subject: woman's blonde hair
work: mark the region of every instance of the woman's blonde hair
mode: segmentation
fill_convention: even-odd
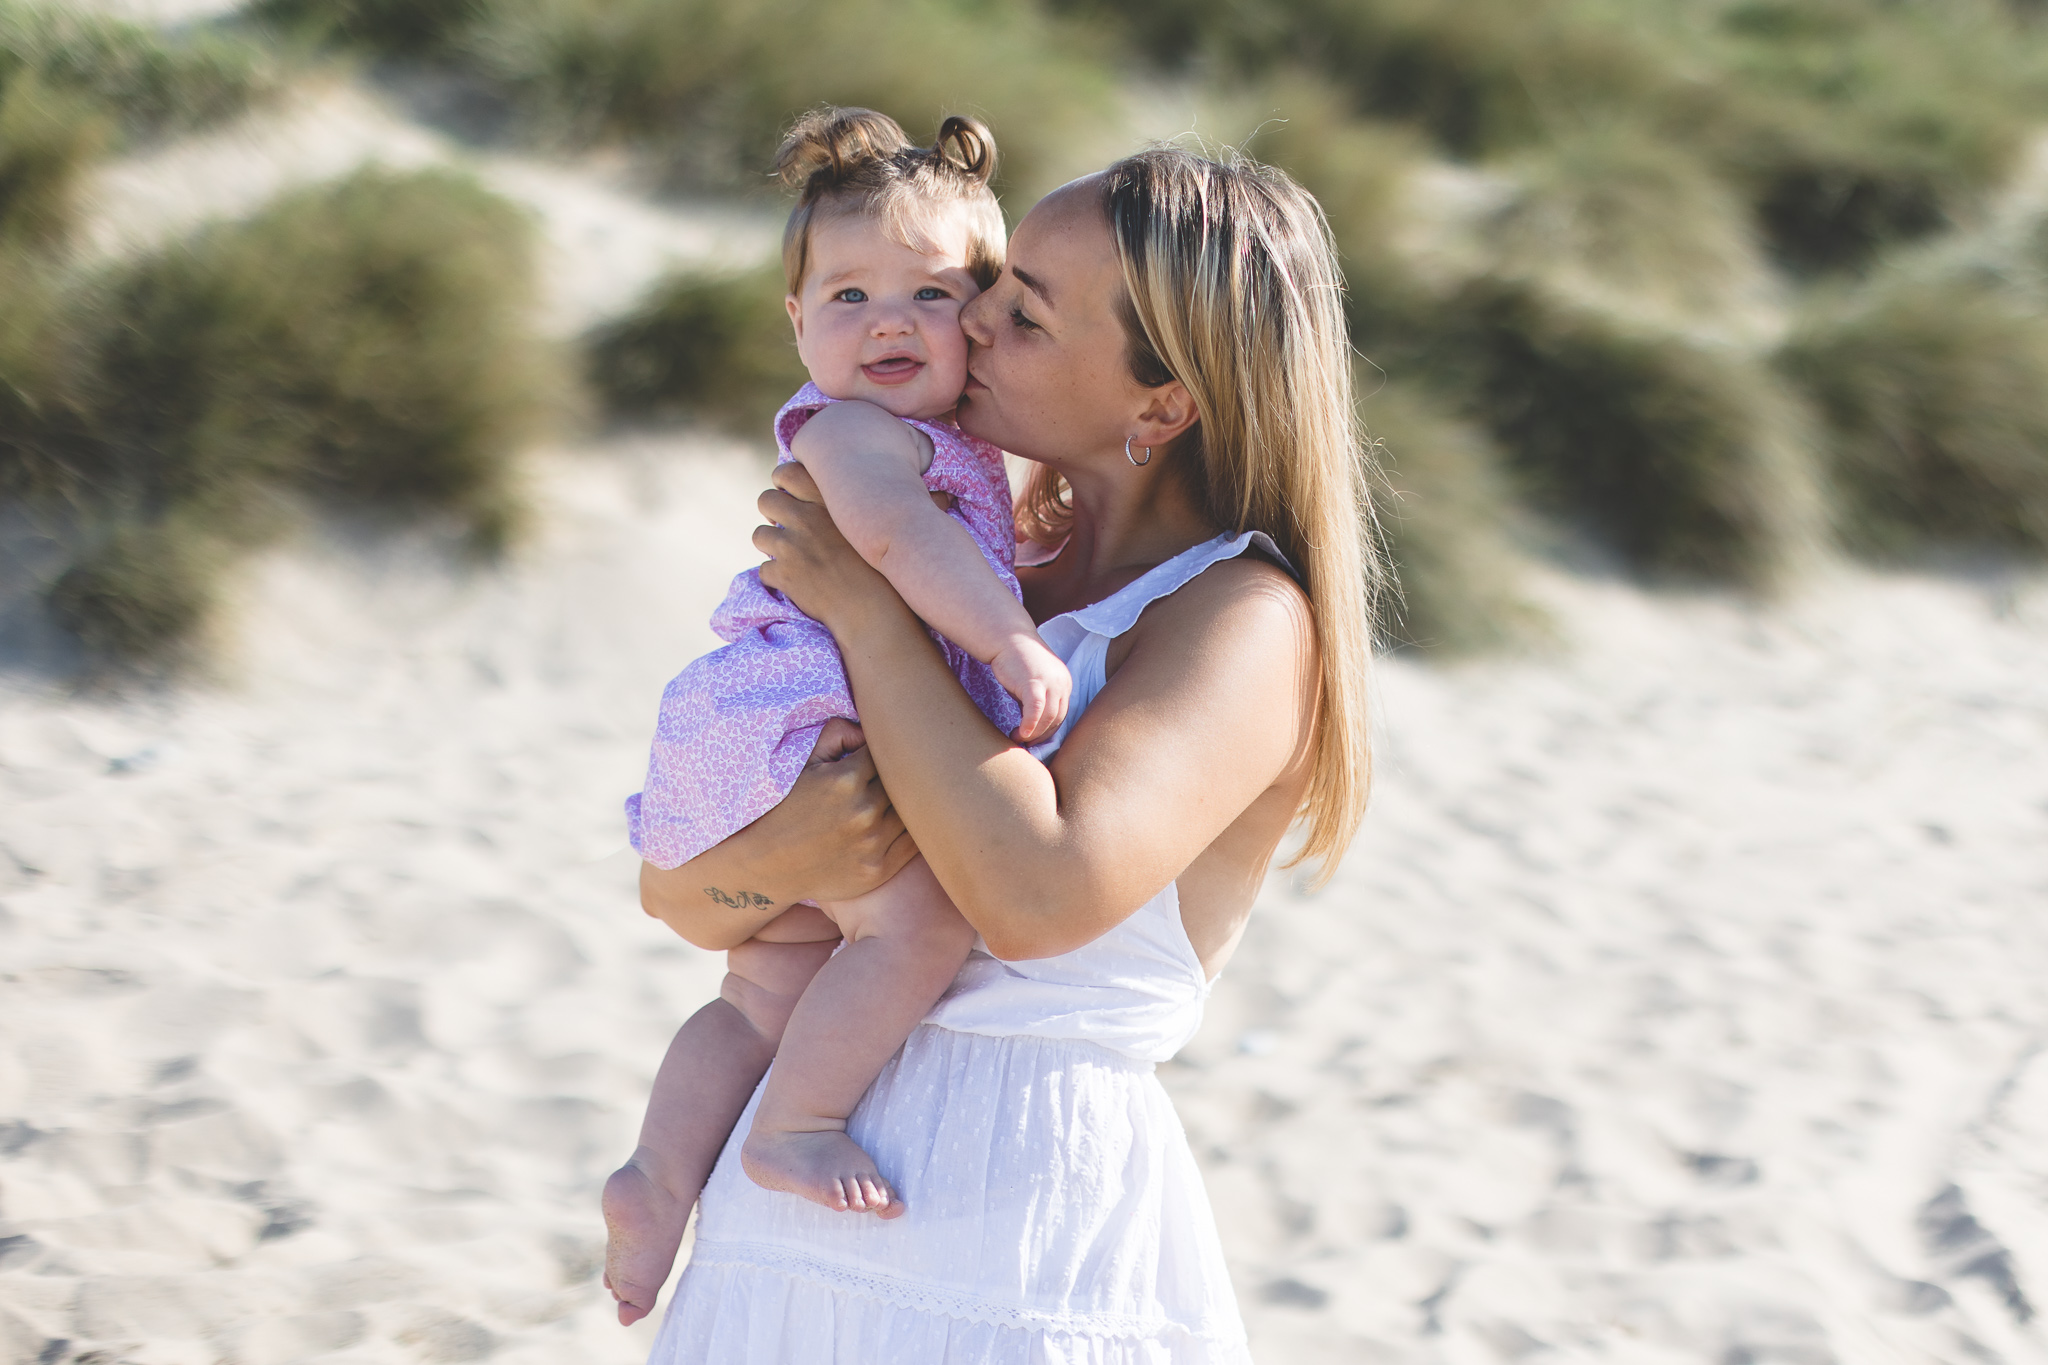
[[[1263,530],[1285,554],[1310,602],[1321,658],[1313,769],[1299,817],[1306,822],[1305,842],[1289,865],[1317,858],[1327,878],[1361,822],[1372,779],[1368,690],[1377,612],[1392,583],[1369,494],[1370,455],[1355,413],[1341,274],[1327,223],[1316,200],[1281,171],[1237,157],[1222,162],[1161,146],[1111,165],[1102,180],[1103,203],[1121,263],[1126,295],[1119,301],[1132,376],[1150,388],[1178,379],[1194,399],[1200,418],[1169,453],[1211,522],[1235,532]],[[1073,513],[1064,479],[1039,466],[1020,499],[1019,526],[1034,539],[1054,542]]]
[[[799,293],[809,264],[811,228],[821,218],[845,215],[876,215],[894,239],[918,250],[936,211],[956,206],[964,211],[968,232],[967,268],[984,289],[1001,273],[1007,237],[999,206],[989,184],[996,166],[996,146],[987,128],[977,120],[959,115],[946,117],[931,148],[916,147],[893,119],[872,110],[826,106],[802,116],[785,137],[776,157],[776,175],[799,195],[784,230],[783,260],[789,293]]]

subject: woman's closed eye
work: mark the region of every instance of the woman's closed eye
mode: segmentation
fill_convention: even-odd
[[[1026,316],[1020,308],[1013,306],[1010,311],[1010,319],[1013,325],[1021,330],[1039,330],[1039,325]]]

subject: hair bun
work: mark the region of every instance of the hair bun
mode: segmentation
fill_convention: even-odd
[[[852,170],[863,164],[886,159],[912,145],[900,126],[890,117],[870,109],[826,107],[813,110],[801,117],[785,137],[776,156],[775,171],[783,185],[802,191],[823,175],[825,188],[844,180]]]
[[[987,127],[978,120],[963,115],[950,115],[942,122],[932,150],[934,155],[952,164],[977,186],[986,186],[994,176],[997,159],[995,142]]]

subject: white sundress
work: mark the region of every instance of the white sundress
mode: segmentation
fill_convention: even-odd
[[[738,1155],[760,1092],[739,1120],[701,1197],[695,1243],[648,1362],[655,1365],[1250,1365],[1242,1327],[1203,1184],[1176,1113],[1153,1072],[1195,1033],[1210,988],[1183,924],[1172,882],[1122,923],[1083,947],[1058,957],[1007,963],[976,950],[949,991],[886,1066],[850,1118],[848,1131],[903,1194],[908,1212],[892,1221],[830,1211],[797,1196],[759,1189],[742,1172]],[[1048,757],[1104,684],[1107,647],[1152,602],[1254,544],[1280,557],[1261,532],[1209,540],[1158,566],[1107,599],[1043,623],[1041,634],[1074,674],[1069,714],[1060,732],[1033,752]]]

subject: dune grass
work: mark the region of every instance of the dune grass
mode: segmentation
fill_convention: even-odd
[[[155,453],[139,473],[152,499],[233,501],[250,480],[284,482],[325,497],[456,516],[484,543],[504,536],[514,504],[509,456],[541,429],[567,390],[556,357],[533,337],[530,225],[522,214],[463,177],[439,171],[403,174],[367,169],[335,185],[287,196],[248,221],[214,228],[135,269],[112,293],[113,327],[100,363],[111,425],[134,434]]]
[[[1745,0],[1709,7],[1672,0],[1565,0],[1539,5],[1517,0],[1277,0],[1256,6],[1217,0],[1063,0],[1063,6],[1119,28],[1134,51],[1174,69],[1240,78],[1291,64],[1315,68],[1346,91],[1356,113],[1418,126],[1451,156],[1471,160],[1495,158],[1601,128],[1633,126],[1706,159],[1740,191],[1781,262],[1807,272],[1861,268],[1881,246],[1955,223],[2012,168],[2030,127],[2048,115],[2048,38],[1994,0],[1959,0],[1936,7],[1865,0]]]
[[[707,415],[745,436],[764,437],[776,409],[807,380],[783,306],[785,286],[778,264],[734,276],[675,275],[657,284],[633,312],[596,330],[586,339],[589,384],[615,415],[630,417],[671,416],[687,411]]]
[[[1613,548],[1632,568],[1657,578],[1769,588],[1817,541],[1820,511],[1796,406],[1764,367],[1732,349],[1708,346],[1575,306],[1527,282],[1481,276],[1442,300],[1425,343],[1389,368],[1432,377],[1458,395],[1501,445],[1522,487],[1536,506]]]
[[[2048,320],[2037,302],[1997,289],[1985,280],[1899,270],[1844,298],[1819,301],[1778,357],[1780,367],[1811,395],[1824,420],[1830,475],[1843,536],[1858,550],[1884,559],[1986,543],[2039,558],[2048,555]]]
[[[31,76],[52,91],[65,93],[115,119],[124,137],[152,137],[201,127],[238,113],[281,87],[289,65],[273,50],[247,34],[215,26],[197,26],[172,36],[154,27],[78,11],[62,5],[0,0],[0,89]]]
[[[55,620],[73,633],[97,661],[173,668],[191,660],[198,638],[216,609],[229,552],[227,542],[207,528],[182,519],[156,523],[114,519],[52,586],[48,600]]]
[[[1542,278],[1571,293],[1597,297],[1612,310],[1710,320],[1756,302],[1768,288],[1768,273],[1746,207],[1698,156],[1627,126],[1609,126],[1567,135],[1503,163],[1517,184],[1514,196],[1486,227],[1496,270],[1512,278]]]
[[[1463,0],[1455,5],[1426,0],[1270,0],[1260,5],[1217,0],[1062,0],[1060,7],[1118,27],[1136,51],[1165,66],[1243,78],[1294,65],[1315,68],[1345,92],[1355,113],[1414,124],[1455,156],[1475,157],[1541,141],[1566,121],[1614,110],[1639,108],[1658,91],[1670,61],[1632,26],[1591,20],[1580,3],[1533,5],[1520,0]]]
[[[81,322],[89,314],[75,288],[44,258],[0,243],[0,497],[23,499],[73,499],[86,492],[80,485],[79,456],[91,426],[88,349]]]
[[[1701,141],[1753,195],[1764,230],[1783,261],[1802,272],[1863,268],[1884,245],[1954,225],[2011,171],[2034,125],[2048,115],[2048,46],[2001,5],[1960,0],[1940,6],[1889,5],[1870,0],[1746,0],[1723,9],[1713,43],[1728,91],[1719,112],[1698,124]]]
[[[481,10],[478,0],[256,0],[246,9],[250,19],[322,41],[342,43],[399,56],[418,57],[439,52],[465,32]]]
[[[532,132],[578,145],[596,140],[626,141],[664,164],[679,185],[761,192],[779,135],[800,112],[821,103],[870,106],[892,114],[915,136],[929,135],[946,112],[974,112],[997,126],[1004,156],[997,186],[1037,193],[1097,161],[1113,90],[1100,33],[1031,4],[985,5],[943,0],[439,0],[416,6],[385,0],[263,0],[255,12],[271,20],[405,59],[431,54],[487,78],[525,110]]]
[[[1397,619],[1389,623],[1389,635],[1400,644],[1451,657],[1538,642],[1551,633],[1549,618],[1517,590],[1524,556],[1515,543],[1514,528],[1519,517],[1498,451],[1478,430],[1445,414],[1440,405],[1412,385],[1388,384],[1373,391],[1378,375],[1361,374],[1362,411],[1386,477],[1380,520],[1397,569],[1401,593]]]
[[[9,79],[0,90],[0,242],[52,251],[67,243],[76,221],[78,193],[86,172],[111,138],[112,126],[94,103],[76,93],[50,86],[34,71],[24,71]]]
[[[557,350],[537,339],[532,323],[531,225],[524,214],[453,173],[366,170],[334,184],[287,195],[246,221],[220,224],[63,299],[88,341],[89,420],[48,458],[39,450],[12,453],[16,484],[72,504],[83,554],[53,592],[52,607],[93,647],[121,659],[163,655],[202,626],[235,550],[277,534],[301,501],[429,518],[459,527],[479,550],[495,551],[515,528],[521,508],[514,457],[568,407],[575,387]]]

